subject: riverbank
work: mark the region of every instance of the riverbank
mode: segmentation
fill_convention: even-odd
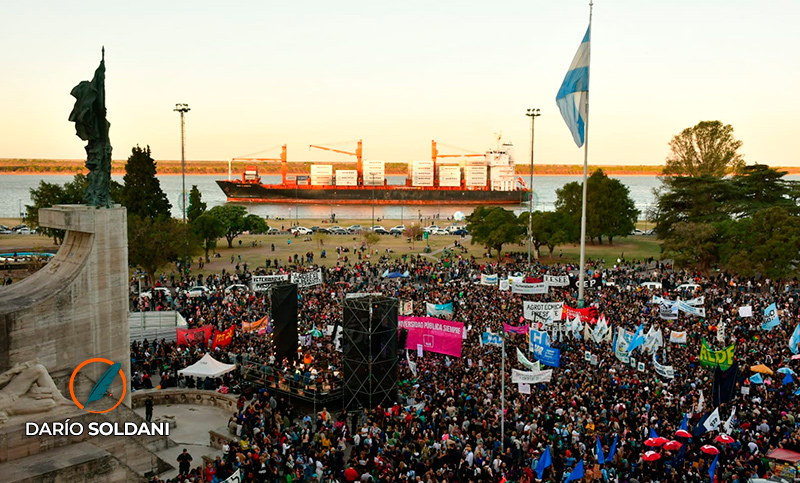
[[[84,165],[84,160],[4,159],[0,159],[0,175],[31,174],[46,175],[68,175],[88,172]],[[622,165],[590,166],[590,172],[601,168],[606,174],[614,176],[659,176],[664,166],[656,165],[626,166]],[[228,176],[228,161],[186,161],[186,175]],[[583,165],[537,164],[534,168],[534,176],[581,176],[583,171]],[[158,176],[181,175],[181,162],[172,160],[157,161]],[[386,163],[385,173],[390,176],[408,176],[408,163]],[[309,175],[312,162],[289,162],[289,170],[291,174]],[[259,172],[263,175],[281,175],[280,165],[276,163],[259,163]],[[124,174],[125,160],[113,160],[112,165],[112,174]],[[232,166],[233,176],[238,177],[246,165],[253,162],[235,162]],[[516,166],[516,175],[527,176],[531,175],[529,165],[520,164]],[[334,170],[341,169],[353,169],[353,163],[324,163],[332,165]],[[777,167],[791,174],[800,174],[800,167]]]

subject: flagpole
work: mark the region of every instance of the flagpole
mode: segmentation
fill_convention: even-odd
[[[501,451],[505,452],[504,451],[504,430],[505,408],[505,328],[502,328],[501,336],[502,344],[502,365],[501,388]]]
[[[587,189],[588,167],[589,118],[589,78],[588,70],[591,65],[590,59],[587,66],[586,106],[586,114],[584,136],[584,166],[583,175],[581,225],[580,246],[579,292],[578,297],[578,308],[585,308],[584,294],[585,266],[585,249],[586,229],[587,207]],[[593,2],[590,0],[590,16],[589,29],[591,29]],[[589,59],[592,52],[589,49]]]

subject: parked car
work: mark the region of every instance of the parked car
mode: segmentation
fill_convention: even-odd
[[[390,229],[389,232],[392,235],[399,235],[397,236],[403,235],[404,231],[405,233],[405,228],[402,228],[394,227]]]
[[[435,225],[431,225],[424,228],[424,231],[430,234],[431,234],[439,230],[439,227]]]
[[[249,287],[247,285],[239,284],[234,284],[225,288],[225,293],[238,292],[242,291],[245,292],[249,291]]]
[[[270,227],[266,234],[269,235],[276,235],[281,233],[281,230],[277,228],[273,227]]]
[[[645,232],[639,229],[634,229],[632,233],[632,235],[645,235]]]
[[[10,234],[14,234],[13,233],[11,230],[7,229],[0,229],[0,234],[6,235]]]
[[[701,288],[701,286],[697,284],[691,283],[686,283],[684,284],[679,285],[675,288],[678,290],[686,290],[692,292],[693,292]]]
[[[144,291],[140,294],[140,298],[152,298],[153,293],[160,293],[164,294],[167,298],[171,298],[171,293],[169,289],[165,287],[155,287],[150,290]]]
[[[313,233],[310,229],[300,226],[296,226],[298,227],[293,227],[288,231],[292,234],[296,234],[305,236],[306,235],[310,235]]]
[[[641,285],[642,287],[653,290],[658,290],[662,289],[662,284],[659,282],[655,282],[649,281],[647,282],[643,282]]]
[[[373,232],[378,234],[381,235],[389,235],[387,234],[391,233],[382,226],[374,226],[372,230]]]
[[[27,227],[23,227],[18,229],[14,232],[17,234],[26,235],[34,234],[36,230],[32,230]]]
[[[398,225],[388,230],[391,232],[398,231],[401,233],[405,231],[406,229],[405,225]]]
[[[329,228],[330,233],[334,235],[348,235],[349,233],[346,229],[339,227],[333,227]]]
[[[363,231],[364,227],[361,225],[352,225],[347,228],[348,233],[359,233]]]
[[[465,236],[469,234],[467,230],[462,228],[455,230],[450,233],[451,235],[460,236]]]
[[[192,298],[203,296],[208,294],[212,291],[208,287],[202,286],[196,286],[190,288],[185,291],[187,297]]]

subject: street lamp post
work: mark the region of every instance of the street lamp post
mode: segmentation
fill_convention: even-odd
[[[183,223],[186,223],[187,210],[186,201],[185,176],[185,113],[191,110],[188,105],[189,104],[181,103],[176,104],[174,111],[180,112],[181,126],[181,156],[182,178],[182,191],[181,195],[182,217]],[[182,262],[182,266],[183,276],[187,275],[187,264],[188,242],[184,231],[184,250]]]
[[[374,212],[375,204],[375,173],[370,173],[370,179],[372,199],[372,224],[369,231],[373,231],[375,226],[375,216]]]
[[[534,165],[534,132],[535,118],[541,115],[539,109],[527,109],[526,116],[530,117],[531,121],[531,140],[530,147],[531,145],[530,160],[530,184],[529,209],[528,232],[528,265],[531,266],[532,238],[532,219],[533,197],[533,179],[534,175],[533,171]]]

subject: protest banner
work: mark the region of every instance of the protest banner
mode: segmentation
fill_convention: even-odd
[[[498,275],[496,274],[489,275],[485,274],[481,274],[480,284],[483,285],[496,285],[498,282]]]
[[[290,278],[288,274],[280,274],[278,275],[269,275],[253,276],[251,279],[251,289],[255,292],[263,292],[268,290],[271,285],[286,281]]]
[[[310,272],[293,272],[291,275],[291,282],[297,284],[299,288],[303,288],[318,285],[323,283],[322,271],[320,269]]]
[[[231,342],[233,338],[234,332],[234,325],[223,331],[219,332],[215,332],[213,341],[212,345],[212,349],[216,349],[218,347],[227,347]]]
[[[426,303],[426,308],[427,316],[434,317],[439,317],[452,318],[454,311],[452,302],[444,304],[440,304]]]
[[[565,287],[570,285],[570,281],[569,276],[565,275],[544,275],[543,279],[544,283],[551,287]]]
[[[537,322],[550,322],[554,320],[560,320],[562,317],[564,302],[542,302],[524,301],[523,306],[523,318]]]
[[[713,368],[719,366],[723,371],[728,369],[733,364],[735,356],[735,344],[732,344],[724,349],[723,350],[715,351],[710,348],[704,337],[702,344],[699,357],[699,361],[702,366]]]
[[[670,379],[674,379],[674,370],[673,366],[669,366],[658,363],[657,359],[657,355],[654,351],[653,356],[653,363],[656,373],[665,378]]]
[[[536,359],[543,364],[553,367],[560,367],[560,350],[551,347],[538,344],[534,344],[532,347],[532,351]]]
[[[518,282],[513,284],[511,290],[513,294],[544,294],[548,293],[548,288],[547,284],[543,283],[534,283]]]
[[[577,316],[583,322],[595,323],[597,320],[598,312],[596,307],[589,307],[581,309],[571,307],[564,305],[563,307],[562,318],[572,320]]]
[[[461,357],[463,339],[464,323],[449,321],[431,317],[399,317],[398,328],[408,330],[408,335],[405,349],[414,348],[419,344],[423,345],[424,350],[457,357]]]
[[[521,371],[517,369],[512,369],[512,383],[516,383],[535,384],[539,383],[550,382],[552,377],[552,369],[540,371]]]
[[[206,344],[212,336],[213,328],[210,324],[199,328],[190,329],[176,328],[176,341],[179,346],[187,345]]]
[[[246,333],[249,332],[255,331],[263,327],[267,327],[269,322],[269,318],[270,317],[266,316],[254,322],[242,322],[242,331]]]
[[[670,331],[670,342],[682,344],[686,344],[688,339],[686,331]]]
[[[491,345],[502,346],[502,336],[489,331],[482,332],[481,345]]]

